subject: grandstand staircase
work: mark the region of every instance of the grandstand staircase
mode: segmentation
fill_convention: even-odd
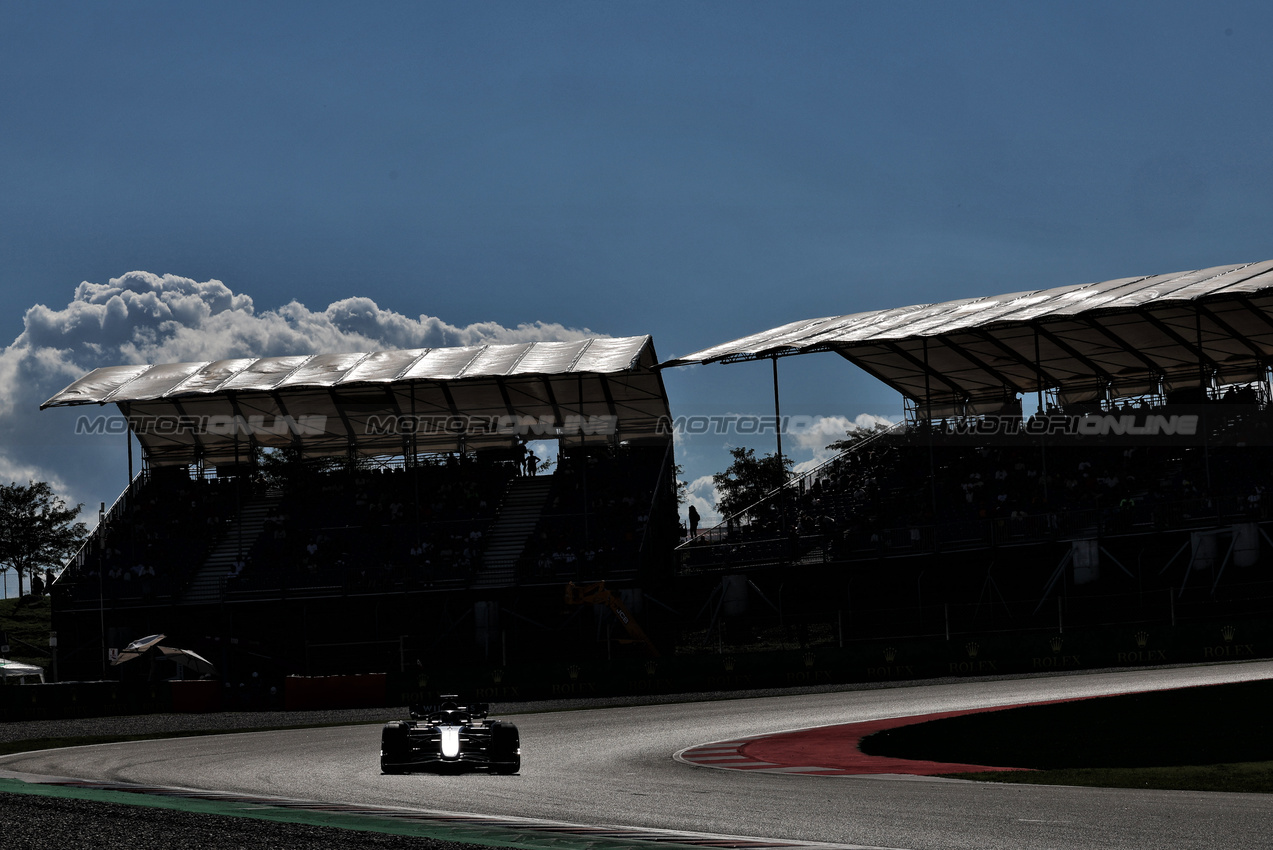
[[[190,605],[218,603],[222,601],[225,580],[241,551],[245,554],[250,550],[262,532],[271,511],[282,499],[282,491],[273,489],[251,499],[240,508],[238,521],[229,523],[224,534],[211,550],[203,564],[195,574],[186,588],[179,604]]]
[[[476,587],[492,587],[509,586],[516,583],[516,568],[527,542],[535,531],[551,490],[553,479],[552,475],[520,477],[513,479],[505,493],[498,517],[488,533],[482,566],[472,584]]]

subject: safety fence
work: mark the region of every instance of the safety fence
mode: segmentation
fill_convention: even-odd
[[[513,711],[519,701],[582,697],[709,693],[758,688],[852,685],[950,677],[1040,673],[1259,659],[1273,656],[1273,625],[1262,619],[1221,619],[1177,624],[1157,621],[1106,628],[1072,628],[1059,621],[1055,628],[939,634],[917,637],[841,639],[834,632],[790,647],[748,652],[725,642],[702,651],[653,657],[555,659],[514,665],[470,665],[452,667],[440,662],[376,676],[289,677],[276,684],[280,692],[266,696],[265,682],[248,689],[215,680],[147,683],[85,682],[0,687],[0,721],[181,711],[266,710],[383,707],[389,720],[411,703],[428,701],[443,693],[457,693]]]

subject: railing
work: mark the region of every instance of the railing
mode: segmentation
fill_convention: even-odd
[[[76,551],[63,565],[54,580],[55,585],[71,568],[83,568],[86,564],[88,556],[112,522],[121,518],[128,505],[133,494],[148,478],[148,470],[142,468],[133,478],[109,508],[100,514],[98,523]]]
[[[743,528],[722,540],[696,540],[693,546],[682,547],[682,573],[703,573],[753,566],[876,557],[897,557],[1083,539],[1151,533],[1166,529],[1199,529],[1239,522],[1264,522],[1273,516],[1270,506],[1263,502],[1252,504],[1245,497],[1225,496],[1153,504],[971,520],[925,525],[908,525],[831,534],[782,534],[773,529]]]
[[[844,451],[804,472],[765,494],[761,499],[730,515],[711,528],[699,532],[692,538],[679,545],[677,550],[683,550],[700,541],[717,542],[724,539],[731,533],[730,529],[743,525],[742,520],[759,507],[768,503],[784,491],[793,489],[803,493],[806,483],[816,480],[824,470],[899,430],[905,430],[909,427],[903,422],[897,422],[885,429],[870,432]]]
[[[677,655],[719,655],[745,669],[742,655],[780,650],[843,649],[872,651],[870,665],[910,664],[936,650],[939,666],[952,672],[978,670],[996,673],[997,665],[978,663],[987,659],[1009,666],[1014,658],[1027,669],[1044,670],[1079,666],[1076,655],[1105,656],[1112,664],[1118,652],[1136,654],[1138,629],[1151,650],[1169,649],[1173,662],[1189,657],[1226,659],[1248,650],[1228,642],[1217,623],[1211,641],[1198,645],[1198,624],[1265,620],[1273,610],[1273,581],[1236,582],[1222,597],[1202,593],[1180,598],[1171,587],[1119,593],[1081,593],[1072,588],[1057,595],[1057,602],[1038,608],[1038,597],[1013,595],[980,600],[944,601],[934,592],[931,599],[916,592],[908,605],[898,594],[881,606],[876,598],[859,600],[847,593],[829,597],[817,606],[784,604],[775,596],[762,600],[754,594],[746,611],[723,617],[709,605],[683,631]],[[909,647],[892,641],[915,641]]]

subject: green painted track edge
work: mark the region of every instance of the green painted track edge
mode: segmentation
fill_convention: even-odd
[[[526,850],[647,850],[653,846],[702,850],[670,841],[625,840],[607,837],[565,836],[535,834],[511,828],[408,822],[395,818],[364,814],[320,812],[232,801],[223,801],[181,796],[179,791],[172,796],[160,796],[149,793],[57,785],[0,778],[0,792],[141,806],[188,812],[417,837],[495,847],[522,848]]]

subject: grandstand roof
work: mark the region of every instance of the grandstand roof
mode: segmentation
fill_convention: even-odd
[[[1131,397],[1156,391],[1160,381],[1167,390],[1196,387],[1201,383],[1234,384],[1262,379],[1273,360],[1273,260],[1177,273],[1146,276],[799,321],[705,349],[662,363],[663,367],[694,363],[733,362],[833,350],[918,403],[929,399],[934,417],[993,412],[1040,387],[1057,390],[1064,404],[1103,398],[1108,387],[1114,397]]]
[[[426,452],[513,445],[519,438],[593,442],[661,437],[659,423],[670,411],[650,336],[355,353],[231,359],[180,364],[111,366],[93,370],[42,404],[40,408],[116,403],[153,464],[223,463],[246,458],[251,444],[297,447],[310,456],[397,454],[411,450]]]

